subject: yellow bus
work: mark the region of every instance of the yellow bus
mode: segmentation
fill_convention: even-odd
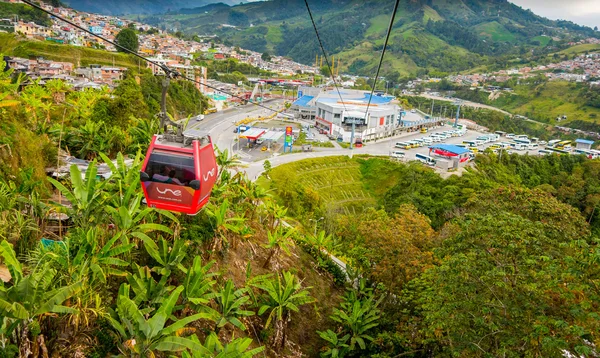
[[[420,129],[420,133],[427,133],[427,128],[423,127]]]
[[[567,140],[568,141],[562,141],[556,144],[555,148],[559,150],[567,150],[565,151],[571,150],[572,146],[571,145],[571,141]]]
[[[215,113],[217,112],[217,108],[213,107],[214,108],[210,108],[206,109],[205,114],[210,114]]]

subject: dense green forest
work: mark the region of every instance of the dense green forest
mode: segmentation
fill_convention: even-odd
[[[597,265],[600,228],[600,161],[574,156],[535,157],[504,153],[500,156],[491,154],[477,156],[476,167],[463,175],[443,179],[432,170],[416,162],[407,164],[391,162],[387,159],[362,157],[338,161],[339,165],[330,166],[331,158],[311,159],[271,169],[269,185],[280,202],[290,208],[290,213],[311,226],[313,218],[324,217],[323,229],[317,244],[346,261],[353,268],[355,277],[361,277],[359,288],[368,297],[375,296],[377,324],[369,327],[365,347],[353,347],[344,332],[328,332],[329,349],[343,352],[342,356],[409,357],[449,356],[484,357],[560,356],[564,350],[587,356],[596,349],[588,343],[598,342],[598,293],[596,288],[600,277]],[[327,177],[337,178],[341,169],[353,162],[359,164],[363,189],[375,198],[374,202],[360,201],[362,208],[354,212],[331,210],[331,204],[319,189],[323,184],[329,193],[344,183],[327,184]]]

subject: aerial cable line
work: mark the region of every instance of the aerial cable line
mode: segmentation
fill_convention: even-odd
[[[307,0],[304,0],[305,4],[311,20],[317,39],[320,47],[324,56],[327,67],[329,70],[331,79],[332,79],[337,92],[345,111],[347,111],[344,101],[342,97],[336,80],[334,76],[325,50],[314,20],[313,16],[311,11]]]
[[[369,98],[365,113],[365,121],[367,115],[375,89],[384,57],[389,39],[392,29],[395,18],[396,12],[399,5],[400,0],[396,0],[393,12],[392,13],[391,18],[387,32],[385,40],[380,59],[377,69],[375,78]]]
[[[180,77],[191,82],[199,84],[241,100],[246,101],[246,99],[205,83],[184,76],[179,72],[170,68],[165,65],[149,59],[129,49],[92,32],[91,31],[64,18],[52,12],[29,0],[21,0],[25,3],[31,6],[73,26],[84,32],[102,40],[120,49],[162,69],[167,77]],[[264,105],[252,102],[252,104],[276,113],[280,113],[279,112]]]

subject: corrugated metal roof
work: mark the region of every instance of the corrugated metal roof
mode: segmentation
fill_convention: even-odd
[[[302,107],[309,107],[308,103],[313,99],[314,99],[314,96],[310,96],[306,95],[304,96],[303,96],[294,102],[293,104]]]
[[[438,144],[440,145],[435,145],[428,148],[433,149],[439,149],[453,153],[459,155],[464,154],[469,152],[470,151],[462,147],[456,145],[446,144]]]
[[[594,141],[582,139],[578,139],[577,138],[576,143],[587,144],[591,145],[595,142]]]

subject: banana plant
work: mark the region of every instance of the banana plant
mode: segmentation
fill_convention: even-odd
[[[165,276],[169,276],[176,267],[185,272],[186,270],[181,263],[187,255],[187,244],[184,240],[178,239],[174,240],[172,247],[169,247],[169,242],[161,237],[158,245],[152,240],[146,237],[142,237],[144,247],[147,252],[159,265],[152,268],[153,271]]]
[[[112,326],[118,333],[123,341],[120,348],[121,352],[124,356],[137,358],[146,357],[156,357],[158,352],[164,352],[175,353],[185,351],[196,351],[211,354],[204,346],[196,341],[182,336],[191,334],[195,330],[188,325],[200,319],[206,319],[207,315],[203,313],[198,313],[173,322],[168,325],[166,324],[173,320],[173,312],[180,295],[184,288],[180,286],[173,290],[164,300],[160,306],[149,319],[137,303],[130,299],[129,293],[130,287],[126,284],[121,284],[117,298],[116,311],[113,311],[108,319]]]
[[[328,342],[328,346],[326,351],[321,354],[322,357],[341,358],[345,357],[348,351],[349,345],[346,343],[350,337],[349,333],[339,338],[338,334],[328,329],[326,332],[318,331],[317,332],[321,338]]]
[[[97,169],[96,162],[94,161],[89,164],[83,180],[81,172],[75,164],[70,167],[70,189],[53,178],[47,178],[62,194],[71,204],[71,208],[65,208],[59,203],[60,206],[59,211],[66,211],[78,227],[86,228],[97,223],[97,217],[105,217],[100,213],[104,210],[105,198],[103,190],[105,183],[97,179]]]
[[[350,340],[349,351],[355,350],[357,344],[363,351],[366,347],[365,341],[373,341],[372,337],[368,335],[368,331],[379,325],[379,320],[381,316],[380,311],[378,307],[381,302],[383,297],[376,301],[370,291],[363,297],[359,298],[356,291],[352,290],[345,295],[341,305],[341,309],[334,308],[331,318],[342,325],[344,331],[350,335]]]
[[[169,234],[173,234],[172,230],[168,227],[164,225],[150,222],[147,222],[155,210],[151,208],[140,209],[141,203],[142,195],[138,194],[130,201],[129,206],[121,206],[117,208],[106,206],[105,209],[110,215],[111,219],[115,225],[120,236],[123,242],[128,244],[131,236],[145,241],[151,241],[147,233],[154,231],[158,231]]]
[[[129,207],[131,201],[139,195],[140,191],[139,171],[142,164],[141,155],[141,151],[138,151],[132,162],[128,165],[125,160],[125,157],[119,152],[116,158],[116,163],[112,162],[109,157],[102,153],[98,153],[111,172],[111,176],[108,180],[107,191],[113,193],[111,200],[112,206],[117,207],[126,206],[124,207]]]
[[[281,252],[285,252],[288,256],[291,255],[290,246],[293,246],[293,241],[291,237],[294,233],[294,229],[289,229],[284,232],[284,228],[280,227],[273,232],[269,231],[267,233],[268,243],[262,246],[269,249],[269,254],[262,268],[267,268],[269,265],[272,258],[277,255]]]
[[[205,211],[211,220],[213,224],[215,235],[213,240],[212,251],[220,251],[223,247],[229,243],[229,238],[232,234],[236,235],[244,232],[244,218],[234,216],[232,217],[229,208],[229,202],[226,198],[219,206],[216,206],[211,204],[205,208]]]
[[[3,324],[0,333],[0,340],[3,342],[11,336],[19,346],[20,352],[31,352],[32,344],[29,337],[32,329],[39,329],[39,318],[53,314],[77,313],[75,309],[62,305],[65,301],[81,292],[83,282],[77,282],[70,285],[54,288],[55,278],[58,272],[47,265],[35,266],[32,271],[25,275],[11,244],[4,240],[0,244],[0,254],[11,275],[12,286],[6,287],[0,280],[0,320]]]
[[[98,234],[96,229],[89,229],[85,234],[85,238],[73,260],[72,266],[77,267],[83,264],[85,260],[89,260],[89,264],[93,281],[97,280],[102,283],[106,283],[108,276],[125,276],[129,273],[120,268],[129,267],[129,263],[121,258],[120,256],[130,251],[136,245],[130,244],[117,243],[119,235],[115,235],[102,246],[97,236]]]
[[[242,308],[250,299],[246,294],[246,289],[236,289],[233,282],[230,278],[220,292],[217,292],[214,298],[217,305],[217,311],[219,315],[214,330],[218,333],[220,329],[228,324],[230,324],[239,329],[246,331],[246,326],[238,319],[240,318],[254,315],[254,312],[245,310]]]
[[[162,304],[164,297],[172,291],[172,287],[167,286],[168,276],[161,276],[161,278],[158,282],[152,277],[151,270],[147,267],[141,267],[134,264],[134,273],[127,276],[128,285],[135,295],[133,299],[136,305],[140,305],[144,303],[148,306],[144,309],[144,313],[146,314],[152,311],[155,306]]]
[[[215,261],[211,261],[203,266],[201,256],[196,256],[193,261],[192,266],[188,269],[183,268],[186,275],[183,283],[184,289],[182,296],[183,300],[182,301],[183,305],[188,304],[197,312],[216,312],[211,308],[209,306],[210,301],[216,296],[213,287],[216,283],[214,277],[218,274],[209,272]]]
[[[209,353],[197,351],[191,352],[183,352],[182,358],[251,358],[264,351],[265,347],[263,346],[248,350],[253,341],[249,338],[236,338],[229,343],[224,345],[221,343],[217,335],[213,331],[205,340],[204,346]],[[199,339],[195,336],[191,337],[194,342],[200,343]]]
[[[268,328],[273,321],[275,326],[274,346],[275,350],[279,351],[284,347],[287,336],[287,327],[288,323],[291,319],[291,312],[299,312],[299,306],[314,302],[314,298],[309,295],[309,288],[303,288],[301,282],[291,273],[286,271],[281,274],[277,274],[275,279],[271,278],[271,275],[262,276],[253,280],[252,285],[257,288],[263,291],[262,304],[257,315],[269,314],[264,328]]]

